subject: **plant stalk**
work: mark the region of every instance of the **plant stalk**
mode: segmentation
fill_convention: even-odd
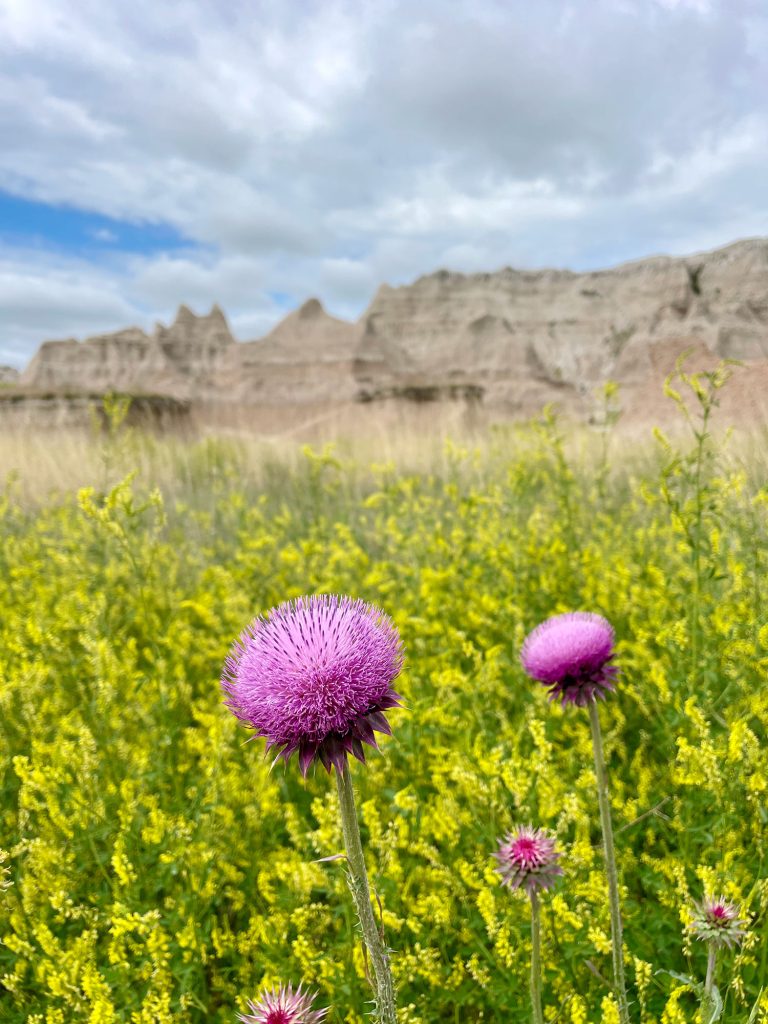
[[[713,942],[709,944],[707,971],[704,988],[704,997],[702,1001],[701,1012],[701,1016],[702,1024],[710,1024],[713,1014],[713,1007],[712,992],[714,981],[714,976],[716,957],[716,947]]]
[[[533,1024],[544,1024],[541,991],[541,942],[540,909],[536,892],[532,890],[530,894],[531,908],[531,924],[532,946],[530,985],[530,991],[533,1016]]]
[[[589,705],[590,720],[592,733],[594,761],[603,839],[606,872],[608,883],[611,926],[613,972],[615,989],[621,1024],[630,1024],[624,970],[621,914],[620,910],[618,880],[614,848],[610,804],[597,701],[593,699]]]
[[[396,1024],[395,1000],[394,987],[388,953],[373,914],[369,884],[362,847],[352,782],[346,759],[342,771],[336,770],[336,776],[343,834],[347,857],[349,886],[360,924],[364,942],[373,968],[376,998],[376,1013],[379,1024]]]

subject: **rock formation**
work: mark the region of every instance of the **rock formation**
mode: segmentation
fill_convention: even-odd
[[[353,371],[359,336],[358,326],[329,316],[317,299],[310,299],[283,320],[267,335],[259,340],[231,346],[222,362],[214,391],[228,395],[231,400],[249,404],[298,404],[353,401],[357,398],[358,387]]]
[[[493,274],[466,275],[439,271],[403,288],[382,287],[365,315],[355,370],[358,381],[374,395],[393,394],[422,384],[448,392],[472,387],[481,391],[484,403],[511,412],[530,413],[547,401],[556,400],[573,412],[585,413],[595,388],[606,379],[616,379],[631,393],[654,374],[653,346],[661,342],[677,344],[678,351],[698,341],[717,356],[750,361],[768,359],[768,239],[736,243],[714,253],[683,259],[660,257],[628,264],[610,270],[578,274],[566,271],[520,272],[508,268]]]
[[[151,335],[135,327],[82,341],[44,342],[19,382],[27,390],[117,391],[167,395],[208,408],[306,408],[391,400],[465,402],[497,418],[536,413],[546,402],[556,401],[565,412],[587,419],[593,414],[595,390],[608,378],[620,381],[629,414],[642,416],[678,353],[692,346],[702,367],[724,357],[747,362],[749,371],[737,373],[750,416],[768,417],[768,401],[759,390],[768,373],[768,239],[754,239],[686,258],[657,257],[587,274],[554,270],[462,274],[441,270],[402,287],[382,286],[359,321],[353,324],[330,317],[316,299],[309,300],[261,340],[236,343],[219,307],[199,318],[183,305],[170,328],[158,324]]]
[[[108,417],[104,407],[103,393],[72,392],[26,392],[18,390],[11,392],[4,389],[0,391],[0,424],[4,428],[21,431],[37,430],[64,430],[108,424]],[[132,399],[124,421],[126,425],[164,432],[187,430],[190,426],[190,403],[164,395],[136,395]]]
[[[207,397],[211,378],[218,370],[224,354],[237,345],[230,331],[223,313],[216,305],[207,316],[198,317],[182,304],[170,328],[157,323],[152,336],[136,327],[90,338],[83,342],[72,339],[44,342],[20,378],[21,385],[30,389],[81,392],[116,391],[130,393],[161,393],[180,398]]]

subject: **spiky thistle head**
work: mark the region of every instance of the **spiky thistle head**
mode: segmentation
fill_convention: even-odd
[[[731,948],[742,941],[746,932],[747,921],[739,917],[739,908],[733,903],[728,901],[722,896],[706,896],[704,900],[694,905],[694,915],[689,927],[692,934],[698,939],[718,947],[726,947]]]
[[[562,705],[573,704],[584,707],[615,689],[615,678],[619,670],[611,664],[614,654],[615,633],[609,622],[600,615],[586,612],[572,612],[551,617],[540,624],[525,639],[521,653],[521,662],[527,674],[549,688],[550,700],[560,699]]]
[[[267,740],[267,751],[273,750],[287,761],[296,751],[301,772],[305,775],[311,763],[319,759],[329,772],[333,764],[340,772],[349,753],[365,762],[363,743],[376,747],[375,731],[391,734],[384,711],[400,705],[400,698],[391,685],[402,667],[403,653],[398,631],[389,618],[377,607],[346,596],[326,595],[299,598],[282,604],[252,622],[234,644],[225,663],[221,684],[229,707],[241,722]]]
[[[325,1019],[329,1009],[312,1010],[312,1005],[318,994],[303,992],[301,983],[295,991],[290,984],[262,991],[256,1002],[248,1001],[249,1014],[238,1014],[238,1019],[245,1024],[321,1024]]]
[[[558,876],[562,876],[563,872],[558,862],[561,855],[555,845],[555,839],[544,830],[524,825],[515,828],[506,834],[494,855],[497,861],[497,869],[502,877],[502,883],[513,889],[523,888],[530,895],[539,889],[549,889],[554,885]]]

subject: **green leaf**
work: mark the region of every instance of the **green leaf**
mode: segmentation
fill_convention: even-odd
[[[763,988],[761,987],[756,1001],[748,1019],[746,1024],[754,1024],[757,1020],[758,1013],[760,1009],[760,1004]]]
[[[700,996],[703,992],[703,985],[688,976],[677,972],[664,969],[658,969],[654,974],[666,974],[688,986],[693,991]]]
[[[703,1024],[713,1024],[721,1018],[723,1011],[723,1001],[718,988],[713,985],[710,999],[706,997],[702,1003],[702,1016]]]

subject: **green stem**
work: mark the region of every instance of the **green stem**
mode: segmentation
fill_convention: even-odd
[[[705,994],[711,997],[712,988],[714,979],[714,974],[716,954],[716,949],[714,944],[711,944],[709,950],[707,971],[705,983]]]
[[[695,460],[695,508],[692,552],[693,572],[693,589],[690,618],[691,642],[691,663],[689,677],[689,693],[700,669],[699,662],[702,580],[702,538],[705,506],[702,479],[706,454],[705,448],[708,438],[708,426],[711,410],[711,400],[705,402],[702,407],[702,422],[700,430],[696,431],[697,442]]]
[[[608,882],[611,928],[613,969],[615,990],[621,1024],[629,1024],[630,1020],[624,973],[622,937],[622,925],[619,900],[618,878],[615,857],[609,796],[597,702],[593,699],[589,705],[590,722],[592,731],[594,762],[603,837],[606,873]]]
[[[535,891],[531,891],[530,895],[531,907],[531,922],[532,948],[530,986],[530,991],[533,1016],[533,1024],[544,1024],[541,994],[541,943],[540,910],[537,896]]]
[[[336,772],[342,827],[348,863],[348,881],[360,924],[363,937],[373,968],[375,983],[377,1020],[382,1024],[396,1024],[394,987],[388,953],[376,923],[372,909],[369,884],[362,847],[351,778],[348,765],[345,759],[343,770]]]
[[[716,948],[714,944],[709,944],[708,961],[704,992],[701,1009],[701,1016],[702,1024],[710,1024],[713,1014],[712,991],[714,980],[714,976],[716,956]]]

